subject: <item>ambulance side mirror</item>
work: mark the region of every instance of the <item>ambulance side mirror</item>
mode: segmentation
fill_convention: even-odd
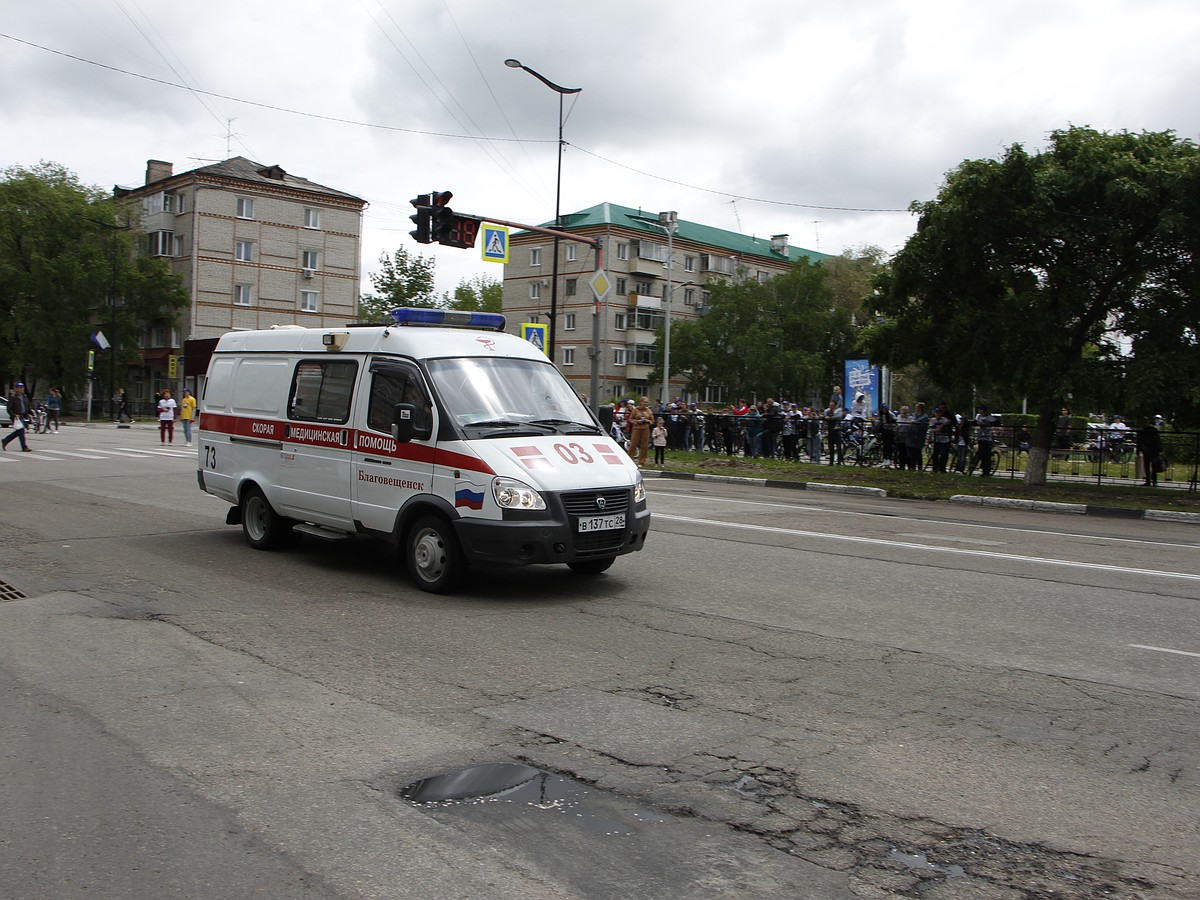
[[[392,431],[392,437],[400,443],[407,443],[414,439],[423,440],[429,439],[432,433],[432,424],[429,412],[423,408],[411,403],[397,403],[394,408]]]

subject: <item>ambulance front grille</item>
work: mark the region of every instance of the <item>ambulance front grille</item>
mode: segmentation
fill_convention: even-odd
[[[569,515],[580,516],[589,516],[627,512],[629,507],[629,491],[622,489],[614,490],[586,491],[563,494],[562,499],[566,511]]]
[[[621,489],[614,490],[582,491],[560,495],[567,514],[574,517],[594,516],[601,514],[628,513],[630,509],[630,491]],[[625,539],[629,522],[627,517],[627,528],[575,534],[575,552],[580,555],[609,555],[619,550]]]

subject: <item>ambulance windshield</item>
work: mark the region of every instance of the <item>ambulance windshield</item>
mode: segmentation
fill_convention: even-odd
[[[600,433],[591,414],[560,373],[550,364],[525,359],[472,357],[428,360],[428,370],[446,410],[460,426],[470,428],[539,430],[543,433]]]

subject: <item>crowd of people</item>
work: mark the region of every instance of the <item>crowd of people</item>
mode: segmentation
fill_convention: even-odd
[[[613,405],[612,436],[625,446],[638,465],[648,464],[648,451],[653,447],[656,464],[662,465],[667,451],[693,450],[725,455],[838,465],[846,463],[848,452],[860,453],[869,446],[871,463],[907,470],[992,476],[996,469],[1000,447],[1010,447],[1017,453],[1028,452],[1033,441],[1027,425],[1001,425],[1001,417],[980,403],[971,416],[953,412],[945,402],[930,411],[923,401],[893,409],[885,405],[873,410],[865,394],[859,393],[847,404],[840,388],[835,386],[825,407],[820,408],[772,398],[751,403],[741,400],[727,406],[704,406],[678,399],[663,405],[647,398],[622,400]],[[1085,436],[1105,450],[1128,440],[1126,446],[1144,457],[1145,484],[1156,484],[1162,461],[1161,422],[1152,421],[1136,432],[1126,426],[1120,415]],[[1055,440],[1056,449],[1070,449],[1079,435],[1072,427],[1069,409],[1064,411]]]

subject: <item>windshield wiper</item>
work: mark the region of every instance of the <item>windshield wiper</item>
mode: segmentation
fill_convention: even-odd
[[[579,429],[585,429],[584,433],[598,433],[597,425],[589,422],[578,422],[573,420],[553,418],[531,420],[530,424],[543,425],[548,427],[567,426],[574,426]]]
[[[498,419],[494,420],[487,420],[475,422],[464,423],[464,427],[477,428],[523,428],[531,425],[537,428],[548,429],[550,432],[555,430],[554,426],[542,421],[517,421],[511,420]]]

